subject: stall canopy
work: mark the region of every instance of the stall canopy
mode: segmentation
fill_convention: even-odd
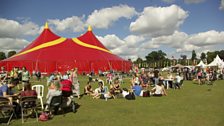
[[[87,73],[92,72],[98,73],[99,70],[104,71],[112,70],[126,72],[130,70],[131,63],[114,54],[103,45],[96,37],[92,31],[92,27],[89,27],[87,32],[79,37],[75,38],[64,38],[57,35],[52,32],[49,28],[47,22],[44,29],[40,35],[33,42],[23,49],[17,54],[11,57],[0,62],[0,66],[4,66],[8,71],[15,67],[20,67],[24,66],[30,71],[39,71],[47,73],[55,72],[56,71],[60,72],[64,72],[73,68],[78,67],[79,73],[83,72]]]
[[[207,64],[206,66],[202,60],[201,60],[198,65],[195,65],[202,68],[203,68],[207,66]]]
[[[220,59],[221,58],[217,55],[214,59],[208,66],[217,66],[221,68],[222,67],[224,67],[224,62]]]

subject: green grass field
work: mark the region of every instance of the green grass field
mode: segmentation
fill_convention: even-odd
[[[43,126],[109,126],[124,126],[122,125],[134,126],[138,125],[141,126],[145,126],[149,125],[154,126],[223,126],[224,124],[224,80],[215,82],[213,86],[203,85],[200,86],[192,83],[191,81],[184,81],[184,87],[180,90],[175,90],[171,89],[167,90],[169,96],[159,97],[151,97],[147,98],[139,97],[135,100],[131,101],[124,99],[114,99],[106,101],[99,99],[93,99],[89,96],[85,96],[80,99],[74,99],[80,106],[76,113],[69,112],[65,116],[61,115],[57,115],[52,119],[48,121],[44,122],[25,123],[24,126],[36,126],[34,125]],[[83,77],[79,77],[81,85],[81,93],[83,90],[83,88],[86,83],[87,78]],[[22,126],[21,119],[13,120],[11,124],[13,126]],[[130,80],[126,79],[122,87],[128,87],[130,84]],[[36,83],[41,83],[46,85],[46,80]]]

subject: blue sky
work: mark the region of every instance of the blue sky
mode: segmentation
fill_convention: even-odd
[[[0,5],[0,51],[5,51],[14,50],[19,51],[27,45],[39,35],[45,22],[47,21],[52,31],[61,36],[71,38],[77,37],[86,32],[88,25],[93,26],[93,31],[104,45],[114,53],[126,59],[129,58],[134,59],[138,57],[144,58],[149,52],[156,50],[163,50],[169,57],[174,56],[175,58],[179,58],[181,54],[186,54],[190,59],[193,48],[198,53],[223,49],[224,45],[224,0],[140,0],[74,0],[1,0]]]

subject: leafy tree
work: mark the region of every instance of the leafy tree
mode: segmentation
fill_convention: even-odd
[[[194,49],[192,52],[192,56],[191,60],[194,61],[192,60],[196,60],[196,53]]]
[[[0,52],[0,60],[2,60],[6,59],[6,56],[4,52]]]
[[[191,58],[193,66],[195,63],[196,58],[197,60],[197,56],[195,50],[193,50],[192,53],[192,57]]]
[[[164,65],[164,61],[166,58],[166,53],[162,52],[164,51],[159,50],[157,51],[153,51],[146,56],[145,59],[146,57],[146,62],[150,64],[151,67],[163,67]]]
[[[224,50],[220,50],[222,51],[219,51],[219,57],[224,60]]]
[[[206,54],[203,52],[202,51],[200,58],[201,60],[205,60],[206,58]]]
[[[215,52],[207,52],[207,62],[210,63],[212,62],[218,53],[218,51],[213,51]]]
[[[135,62],[138,63],[142,63],[143,61],[139,56]]]
[[[145,57],[147,62],[152,63],[152,62],[156,62],[161,60],[165,60],[166,54],[167,53],[165,53],[160,50],[158,51],[153,51],[150,53]]]
[[[134,61],[134,64],[138,64],[139,68],[140,66],[141,68],[144,61],[139,57],[135,60],[137,61]]]
[[[188,59],[187,58],[187,55],[181,55],[180,57],[184,60]]]
[[[184,65],[188,64],[186,63],[187,57],[187,55],[181,55],[179,56],[183,59],[180,60],[180,64]]]
[[[16,51],[9,51],[8,54],[8,58],[16,54]]]

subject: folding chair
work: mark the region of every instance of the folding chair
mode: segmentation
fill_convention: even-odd
[[[21,113],[22,119],[22,123],[24,123],[24,117],[28,117],[27,118],[32,115],[34,111],[36,117],[36,121],[38,122],[38,118],[37,107],[37,97],[35,96],[27,96],[25,97],[21,97],[20,99]]]
[[[33,85],[32,88],[32,90],[36,90],[37,94],[37,98],[40,100],[42,111],[44,109],[43,100],[44,90],[44,86],[42,85]]]
[[[13,116],[14,115],[15,115],[14,107],[16,107],[14,105],[10,105],[10,100],[8,98],[4,97],[0,97],[0,113],[3,118],[0,119],[7,119],[8,117],[7,124],[8,125],[9,125],[11,120]]]

